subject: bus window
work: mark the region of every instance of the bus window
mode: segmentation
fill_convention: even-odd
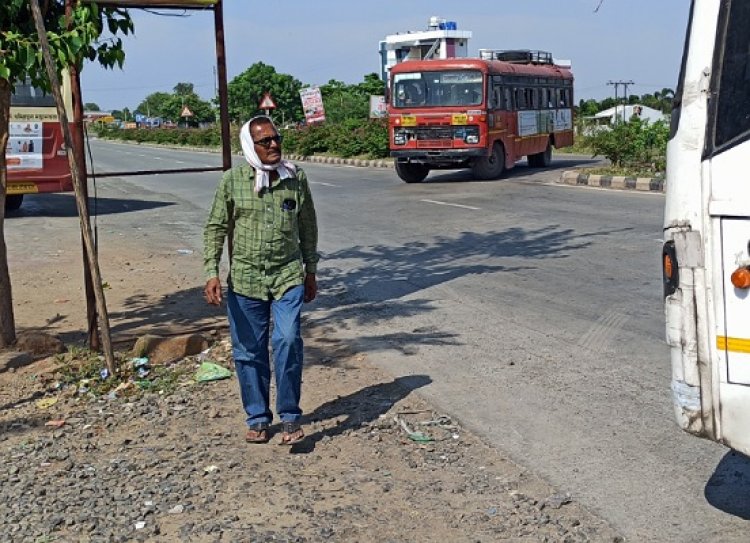
[[[750,3],[733,1],[730,8],[723,51],[718,52],[724,56],[718,83],[718,99],[715,123],[714,146],[719,148],[747,139],[750,131],[750,94],[748,90],[750,83],[750,34],[747,30],[750,23]]]

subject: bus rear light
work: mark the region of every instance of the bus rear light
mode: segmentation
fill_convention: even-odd
[[[666,297],[676,292],[679,285],[679,266],[673,241],[667,241],[663,247],[662,255],[664,296]]]
[[[747,267],[740,267],[732,273],[731,278],[731,282],[735,288],[740,289],[746,289],[750,288],[750,269]]]

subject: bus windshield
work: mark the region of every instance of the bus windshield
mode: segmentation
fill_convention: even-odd
[[[34,87],[27,82],[25,83],[19,83],[15,85],[14,90],[11,96],[11,107],[55,107],[54,97],[50,94],[46,94],[41,88]]]
[[[483,81],[482,72],[477,70],[451,70],[449,71],[435,71],[394,74],[393,85],[393,106],[397,108],[420,107],[461,106],[480,105],[483,101]]]

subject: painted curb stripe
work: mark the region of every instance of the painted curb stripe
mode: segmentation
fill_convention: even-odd
[[[742,338],[737,338],[721,336],[718,336],[716,341],[718,349],[733,352],[746,353],[750,353],[750,339]]]

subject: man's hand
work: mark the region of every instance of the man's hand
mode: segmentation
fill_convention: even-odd
[[[305,303],[309,303],[315,299],[317,294],[317,286],[316,275],[311,273],[306,273],[304,281],[304,297],[303,299]]]
[[[204,290],[204,295],[208,303],[214,305],[220,305],[222,301],[222,296],[221,283],[219,277],[214,277],[209,279],[206,283]]]

